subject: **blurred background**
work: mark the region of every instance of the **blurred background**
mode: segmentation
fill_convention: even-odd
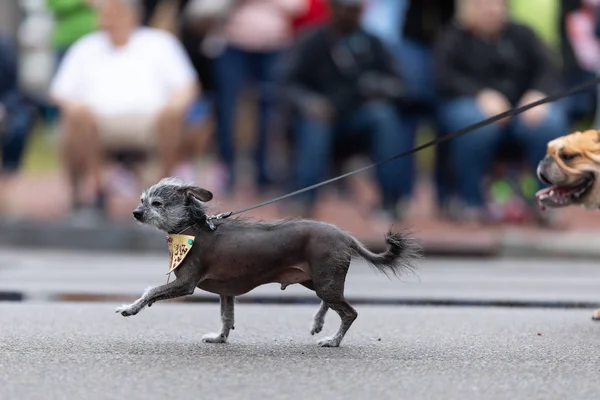
[[[10,228],[5,239],[27,223],[30,232],[59,224],[66,227],[136,226],[131,214],[142,189],[166,176],[179,176],[213,191],[215,211],[230,211],[301,188],[408,149],[498,113],[593,78],[600,69],[600,1],[551,0],[5,0],[0,3],[0,215]],[[534,171],[548,141],[576,129],[600,128],[596,87],[585,92],[482,129],[457,139],[307,194],[248,213],[264,220],[298,214],[335,223],[366,240],[379,241],[390,223],[412,227],[423,240],[437,239],[458,245],[472,243],[511,227],[536,235],[551,229],[600,229],[600,216],[576,208],[540,213],[534,198],[540,187]]]

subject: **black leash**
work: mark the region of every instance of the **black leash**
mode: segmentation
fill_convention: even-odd
[[[412,149],[353,171],[307,187],[267,201],[236,211],[218,214],[207,217],[207,223],[214,231],[214,225],[210,221],[216,219],[223,219],[271,204],[285,199],[317,188],[347,177],[367,170],[377,166],[418,152],[427,148],[460,136],[510,116],[515,116],[537,106],[564,98],[579,92],[589,87],[594,86],[600,83],[600,76],[577,86],[569,90],[554,94],[529,104],[516,108],[507,111],[474,124],[461,129],[453,133],[438,138],[423,144]]]

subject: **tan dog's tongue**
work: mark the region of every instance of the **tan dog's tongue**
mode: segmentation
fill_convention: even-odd
[[[540,196],[550,194],[548,193],[556,187],[552,186],[540,190],[536,192],[536,199],[539,207],[542,211],[546,210],[546,208],[542,203],[540,199]]]

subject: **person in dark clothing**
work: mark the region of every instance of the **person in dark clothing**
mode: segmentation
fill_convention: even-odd
[[[596,0],[566,0],[561,3],[561,22],[560,27],[561,47],[563,58],[563,70],[564,78],[570,88],[593,79],[597,76],[600,66],[598,49],[600,41],[600,3]],[[598,100],[600,93],[595,85],[564,99],[568,106],[568,113],[571,124],[582,118],[585,118],[595,113],[594,127],[599,127],[600,113]]]
[[[413,98],[422,104],[430,104],[437,99],[436,87],[434,81],[433,46],[440,31],[452,20],[455,10],[455,0],[410,0],[401,31],[402,42],[399,48],[399,56],[403,70],[407,78],[406,82],[410,89]]]
[[[507,0],[459,0],[456,19],[440,35],[435,47],[436,77],[439,92],[444,98],[440,113],[442,122],[448,131],[455,131],[516,106],[527,104],[560,90],[560,76],[544,44],[531,29],[523,25],[509,21]],[[495,152],[505,138],[523,151],[533,174],[539,161],[544,155],[547,142],[566,133],[568,127],[564,108],[561,103],[552,103],[534,108],[512,119],[506,119],[455,139],[449,144],[459,199],[464,207],[463,218],[479,220],[484,216],[484,201],[481,186],[485,175],[489,172]]]
[[[17,72],[18,74],[16,45],[15,41],[8,36],[0,35],[0,141],[1,145],[0,154],[2,161],[0,172],[0,178],[4,175],[11,175],[17,172],[20,166],[27,141],[35,120],[36,109],[34,104],[30,103],[19,90],[17,85],[18,81]]]
[[[394,104],[403,94],[403,84],[393,59],[379,39],[360,28],[361,0],[331,0],[331,23],[311,31],[301,38],[286,60],[283,75],[284,94],[297,114],[295,126],[295,187],[299,189],[319,182],[324,179],[335,141],[341,137],[350,141],[359,139],[354,134],[365,132],[368,136],[372,158],[378,161],[408,149],[407,140],[397,108]],[[402,179],[406,179],[403,159],[377,167],[376,174],[383,198],[382,208],[387,218],[395,218],[396,207],[403,195],[400,191]],[[310,191],[300,196],[301,212],[310,212],[316,198],[316,191]]]
[[[409,0],[407,9],[403,18],[403,23],[399,33],[401,40],[395,51],[396,56],[403,73],[404,81],[411,96],[411,101],[406,103],[404,114],[404,121],[408,131],[414,138],[419,125],[427,121],[439,137],[450,132],[444,132],[438,116],[439,96],[435,82],[433,45],[438,34],[452,20],[455,10],[455,0]],[[435,147],[435,162],[434,179],[437,204],[441,217],[449,217],[448,209],[453,188],[452,171],[448,164],[449,146],[447,141]]]

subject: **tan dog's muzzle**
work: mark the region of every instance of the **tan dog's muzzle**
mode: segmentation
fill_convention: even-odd
[[[536,196],[538,203],[542,209],[548,207],[553,208],[564,207],[574,204],[582,204],[586,202],[595,183],[595,174],[600,164],[600,148],[598,131],[586,131],[573,133],[554,140],[548,143],[547,154],[539,163],[537,169],[537,176],[540,181],[550,186],[537,192]]]

